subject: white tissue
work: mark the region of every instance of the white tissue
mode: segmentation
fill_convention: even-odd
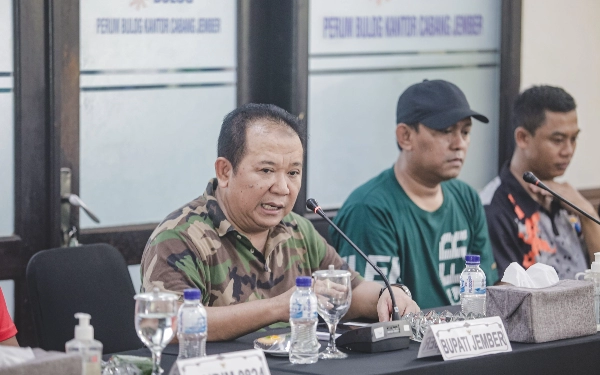
[[[31,360],[35,358],[33,351],[30,347],[23,347],[25,348],[18,347],[0,345],[0,368],[14,366],[25,362]]]
[[[527,288],[545,288],[556,284],[559,280],[558,276],[554,268],[550,266],[541,263],[537,263],[528,268],[527,271],[520,265],[513,261],[506,269],[503,277],[501,281],[509,283],[515,286]]]

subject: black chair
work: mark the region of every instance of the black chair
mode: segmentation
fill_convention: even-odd
[[[42,349],[64,351],[66,342],[74,337],[74,328],[77,322],[73,315],[78,312],[84,312],[91,315],[91,323],[94,328],[94,338],[103,343],[103,353],[107,354],[140,348],[143,346],[136,333],[134,325],[135,291],[124,258],[114,247],[106,244],[93,244],[74,247],[45,250],[35,254],[28,263],[26,273],[28,288],[39,345]]]

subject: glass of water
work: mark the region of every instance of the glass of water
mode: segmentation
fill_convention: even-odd
[[[329,329],[330,337],[328,347],[318,355],[320,359],[342,359],[348,356],[336,348],[335,341],[335,334],[337,325],[339,321],[346,313],[350,306],[352,296],[351,285],[351,275],[349,271],[341,270],[336,270],[330,267],[330,269],[317,271],[312,274],[315,281],[314,289],[317,297],[317,311],[327,324]]]
[[[155,288],[151,293],[138,294],[134,297],[136,301],[135,310],[135,325],[136,331],[140,339],[149,349],[152,353],[153,366],[152,369],[152,375],[160,375],[163,371],[160,366],[161,355],[164,348],[171,340],[174,336],[176,323],[177,301],[178,297],[174,294],[170,293],[159,292],[159,288]]]

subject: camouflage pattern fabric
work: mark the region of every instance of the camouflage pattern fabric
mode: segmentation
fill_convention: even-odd
[[[217,179],[211,179],[203,195],[170,214],[154,231],[145,247],[141,262],[142,280],[142,291],[151,291],[154,287],[182,296],[184,288],[196,287],[202,291],[202,301],[205,306],[224,306],[277,296],[294,287],[296,276],[310,276],[314,270],[327,269],[331,263],[338,269],[348,269],[347,265],[334,250],[306,219],[294,213],[290,213],[275,227],[270,230],[263,254],[254,247],[246,236],[238,232],[226,218],[215,197]],[[353,270],[352,288],[356,287],[363,279]]]

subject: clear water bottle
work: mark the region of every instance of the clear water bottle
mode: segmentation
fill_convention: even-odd
[[[480,255],[465,255],[466,266],[460,276],[460,294],[461,306],[463,314],[473,313],[477,316],[485,316],[486,296],[486,275],[480,267]]]
[[[296,278],[296,284],[297,288],[290,300],[290,310],[291,342],[289,356],[290,362],[296,364],[309,364],[317,362],[319,345],[316,335],[316,330],[318,321],[317,312],[317,298],[311,287],[312,281],[312,277],[301,276]]]
[[[201,302],[201,291],[198,289],[184,289],[184,303],[179,307],[177,318],[177,335],[179,343],[179,352],[177,360],[206,356],[205,350],[207,337],[207,316],[206,311]],[[169,374],[172,375],[179,375],[177,363],[174,363]]]
[[[178,359],[184,359],[205,356],[205,348],[207,336],[207,316],[206,311],[200,301],[201,297],[201,292],[197,289],[184,289],[184,303],[179,309],[178,313],[177,330],[177,335],[179,342],[179,352]]]

